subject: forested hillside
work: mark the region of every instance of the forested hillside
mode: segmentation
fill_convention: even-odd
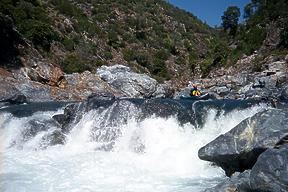
[[[1,17],[8,17],[12,20],[20,34],[25,38],[27,42],[38,50],[44,58],[55,65],[59,65],[66,73],[81,72],[88,70],[93,71],[101,65],[120,63],[132,67],[135,71],[149,73],[160,81],[172,79],[184,80],[196,74],[204,74],[208,72],[216,56],[218,62],[222,62],[223,54],[221,42],[214,36],[214,30],[199,20],[191,14],[177,8],[162,0],[57,0],[1,0],[0,7]]]
[[[240,11],[240,9],[236,7],[231,7],[223,14],[222,19],[223,21],[221,30],[225,31],[228,36],[226,41],[230,43],[229,57],[228,62],[231,66],[244,55],[250,55],[257,51],[258,53],[258,61],[261,61],[265,57],[271,55],[285,56],[288,52],[288,0],[252,0],[251,3],[247,4],[244,9],[244,19],[244,23],[239,24],[237,19],[236,21],[230,18],[240,17],[240,14],[235,16],[235,12]],[[255,60],[255,69],[260,70],[261,66]]]

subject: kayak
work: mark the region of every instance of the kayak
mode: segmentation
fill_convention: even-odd
[[[180,99],[195,100],[206,100],[211,99],[211,95],[210,97],[209,93],[203,93],[205,94],[201,94],[200,96],[180,96]]]

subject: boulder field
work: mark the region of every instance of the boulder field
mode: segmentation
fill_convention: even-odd
[[[132,71],[127,67],[122,65],[106,66],[101,67],[94,73],[86,71],[80,74],[79,73],[67,74],[63,73],[60,68],[54,66],[48,63],[39,62],[35,62],[33,67],[23,67],[19,69],[11,70],[0,69],[0,101],[12,104],[14,103],[36,101],[40,102],[47,101],[79,101],[87,99],[89,96],[105,92],[113,95],[117,97],[144,98],[159,97],[163,98],[168,97],[172,97],[173,93],[166,84],[159,84],[156,80],[145,74],[139,74]]]

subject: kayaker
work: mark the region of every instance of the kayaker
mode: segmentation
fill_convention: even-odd
[[[196,84],[193,84],[192,87],[190,94],[190,96],[194,96],[199,97],[201,94],[201,92],[198,88]]]

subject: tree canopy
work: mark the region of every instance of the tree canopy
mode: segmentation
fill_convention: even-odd
[[[223,16],[222,17],[222,25],[224,29],[224,31],[229,31],[229,35],[234,36],[235,36],[237,31],[239,18],[240,16],[240,9],[236,6],[232,6],[228,7],[226,11],[225,11]]]

